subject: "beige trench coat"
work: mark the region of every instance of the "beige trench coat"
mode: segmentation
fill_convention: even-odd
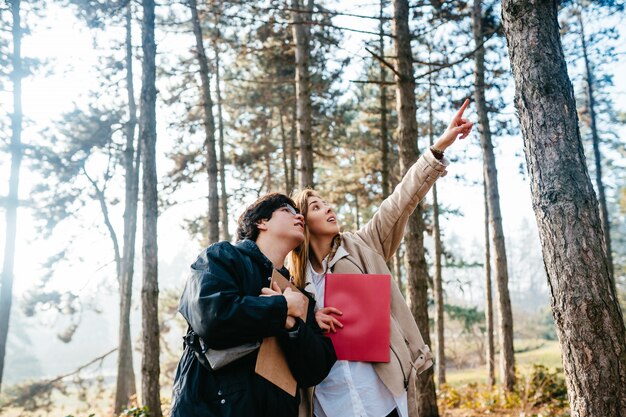
[[[342,248],[341,255],[334,258],[330,264],[330,271],[334,273],[391,274],[386,263],[396,252],[404,236],[405,227],[411,214],[438,178],[447,174],[448,160],[438,161],[428,149],[410,169],[388,198],[384,200],[378,211],[369,222],[356,232],[346,232],[342,234]],[[395,397],[400,396],[408,389],[408,408],[410,417],[417,417],[416,392],[416,375],[433,366],[432,355],[424,341],[412,315],[394,279],[391,280],[390,363],[375,363],[374,368],[381,380]],[[310,389],[301,391],[300,417],[312,417],[312,402],[314,390]]]

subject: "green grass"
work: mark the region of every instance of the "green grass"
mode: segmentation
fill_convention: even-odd
[[[524,340],[522,341],[515,341],[515,349],[522,352],[515,354],[516,368],[518,373],[523,374],[527,374],[534,364],[541,364],[551,369],[562,368],[561,353],[559,343],[555,341],[533,340]],[[487,377],[486,366],[476,368],[458,369],[448,369],[446,375],[447,383],[452,386],[459,386],[471,383],[476,383],[483,384],[487,382]],[[499,360],[498,355],[496,355],[496,379],[498,379],[498,372]]]

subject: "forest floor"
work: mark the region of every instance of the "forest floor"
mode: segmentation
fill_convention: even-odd
[[[562,402],[564,386],[562,379],[560,350],[558,342],[546,341],[530,341],[524,344],[516,345],[517,351],[515,358],[518,377],[517,392],[509,395],[504,395],[497,387],[492,389],[486,385],[487,374],[484,366],[476,368],[460,369],[448,369],[447,374],[447,385],[438,389],[438,403],[441,417],[479,417],[483,416],[506,417],[564,417],[569,416],[567,404]],[[94,395],[88,395],[89,401],[82,400],[71,394],[71,390],[65,396],[56,392],[50,399],[50,412],[42,409],[28,413],[21,409],[3,409],[0,413],[3,417],[62,417],[66,416],[83,417],[107,417],[111,416],[109,409],[111,403],[104,391]],[[162,397],[165,401],[169,400],[170,390],[167,386],[162,393]]]

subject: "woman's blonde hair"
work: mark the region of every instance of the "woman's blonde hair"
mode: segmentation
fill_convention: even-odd
[[[307,202],[309,197],[320,197],[317,192],[310,188],[306,188],[296,192],[292,195],[292,199],[295,203],[296,207],[303,216],[305,221],[304,234],[304,241],[290,253],[289,262],[289,268],[294,280],[294,284],[298,287],[303,289],[306,283],[306,270],[310,252],[310,235],[308,226],[306,222],[308,211],[308,206]],[[341,242],[341,235],[337,234],[333,241],[330,255],[328,259],[332,259]]]

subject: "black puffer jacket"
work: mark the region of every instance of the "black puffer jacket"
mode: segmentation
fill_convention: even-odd
[[[286,355],[289,366],[300,387],[309,387],[317,384],[326,377],[336,359],[330,339],[324,336],[314,319],[314,302],[310,302],[306,324],[299,319],[297,336],[290,336],[284,327],[287,315],[287,305],[284,297],[259,297],[262,288],[268,286],[272,271],[272,264],[261,252],[253,241],[245,240],[235,245],[223,242],[212,245],[201,254],[193,265],[179,304],[179,310],[190,326],[210,348],[221,349],[261,340],[265,337],[276,335]],[[186,345],[176,373],[173,389],[171,417],[238,416],[296,417],[298,413],[299,396],[293,397],[254,372],[258,350],[216,371],[210,370],[201,364],[190,347]]]

